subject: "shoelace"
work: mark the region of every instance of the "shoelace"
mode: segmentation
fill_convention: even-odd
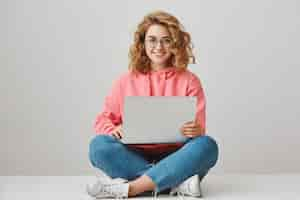
[[[152,192],[152,194],[154,198],[154,200],[155,200],[159,199],[157,198],[158,196],[158,192],[156,190]]]
[[[118,200],[127,199],[127,198],[122,196],[120,193],[116,193],[112,192],[111,191],[106,189],[106,187],[102,187],[99,192],[94,196],[96,196],[101,193],[103,194],[104,193],[106,195],[110,195],[108,196],[114,197],[114,199]]]
[[[177,197],[180,197],[178,198],[184,200],[184,196],[185,197],[184,193],[180,192],[182,191],[177,191]]]
[[[118,196],[118,195],[113,199],[118,200],[128,199],[126,197]]]
[[[178,187],[174,188],[174,190],[170,192],[169,196],[172,196],[176,194],[178,198],[179,197],[180,199],[184,199],[184,195],[185,197],[184,193],[178,190]]]

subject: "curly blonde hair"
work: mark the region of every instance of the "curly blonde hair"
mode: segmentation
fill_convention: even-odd
[[[184,31],[184,28],[177,18],[170,14],[163,11],[154,11],[145,16],[142,21],[138,26],[134,34],[134,43],[130,46],[129,57],[130,61],[129,65],[129,69],[135,72],[148,73],[151,69],[151,62],[146,54],[145,47],[145,36],[148,29],[151,25],[161,25],[167,28],[171,36],[172,44],[170,50],[172,54],[169,61],[171,65],[175,67],[178,71],[185,70],[191,59],[192,59],[192,63],[195,63],[195,58],[192,52],[193,47],[191,42],[191,38],[189,33]]]

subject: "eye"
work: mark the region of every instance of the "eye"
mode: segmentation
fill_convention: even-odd
[[[166,43],[171,43],[171,39],[168,38],[163,41]]]

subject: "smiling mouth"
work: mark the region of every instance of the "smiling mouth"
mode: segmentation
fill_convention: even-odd
[[[155,56],[161,56],[165,55],[165,53],[154,53]]]

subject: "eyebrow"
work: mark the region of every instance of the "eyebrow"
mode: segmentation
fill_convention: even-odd
[[[156,38],[156,36],[150,35],[151,36],[146,36],[149,38]],[[169,36],[164,36],[161,38],[172,38]]]

